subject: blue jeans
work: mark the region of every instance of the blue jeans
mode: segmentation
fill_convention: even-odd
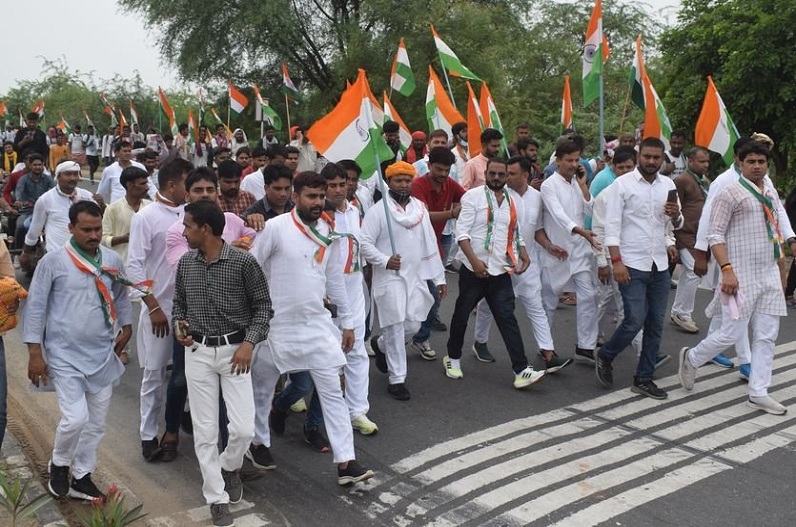
[[[440,305],[440,297],[437,288],[432,281],[427,281],[428,288],[434,299],[434,303],[431,308],[425,321],[422,323],[420,328],[412,338],[413,342],[424,342],[429,340],[433,324],[438,318],[438,312]]]
[[[0,447],[2,447],[7,423],[7,370],[5,352],[4,341],[0,335]]]
[[[619,285],[624,307],[624,318],[610,339],[599,351],[601,357],[610,362],[631,343],[636,334],[643,328],[642,348],[635,376],[636,383],[652,380],[657,356],[660,348],[663,325],[667,308],[669,292],[671,288],[669,269],[659,270],[653,265],[652,271],[640,271],[629,267],[630,283]]]
[[[300,399],[313,392],[304,426],[307,430],[318,429],[323,423],[323,416],[319,398],[314,389],[314,385],[310,373],[306,371],[294,372],[289,374],[290,382],[285,388],[273,401],[273,407],[278,410],[286,413],[290,411],[290,407]]]

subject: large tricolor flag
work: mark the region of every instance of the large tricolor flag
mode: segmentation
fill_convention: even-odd
[[[402,119],[393,106],[388,96],[386,91],[383,92],[384,105],[383,109],[384,115],[384,122],[391,120],[399,124],[399,132],[400,148],[402,152],[405,152],[411,143],[412,140],[410,131]]]
[[[648,76],[645,75],[643,79],[645,90],[645,107],[644,138],[655,137],[664,142],[667,151],[669,148],[669,140],[671,136],[672,128],[664,107]]]
[[[59,122],[56,126],[56,128],[60,129],[62,131],[64,135],[67,135],[71,133],[71,128],[70,126],[63,116],[62,114]]]
[[[297,103],[302,102],[302,98],[300,93],[291,79],[288,72],[287,66],[284,64],[282,64],[282,69],[283,81],[281,89],[282,93],[289,99]]]
[[[161,110],[169,125],[169,129],[174,137],[178,132],[178,126],[176,122],[176,115],[174,110],[169,103],[167,98],[161,87],[158,87],[158,97]]]
[[[45,118],[45,102],[43,98],[41,100],[35,103],[32,108],[32,112],[38,113],[39,118],[39,122],[43,123]]]
[[[602,0],[596,0],[585,35],[585,42],[582,59],[583,67],[584,106],[588,106],[593,101],[599,97],[599,80],[603,70],[603,66],[610,53],[607,40],[603,32],[602,21]]]
[[[268,120],[275,130],[282,130],[282,124],[281,119],[277,113],[270,107],[269,102],[263,99],[260,93],[258,86],[255,84],[253,87],[256,98],[261,108],[262,113],[265,119]]]
[[[354,159],[362,169],[362,178],[368,178],[378,171],[380,163],[393,158],[393,152],[383,139],[380,129],[373,117],[373,102],[375,98],[370,90],[365,71],[360,69],[357,79],[342,95],[336,107],[328,114],[314,123],[306,134],[320,154],[333,163],[346,159]]]
[[[430,65],[429,67],[429,80],[426,98],[426,114],[428,121],[429,130],[441,129],[446,131],[450,138],[452,135],[452,127],[454,123],[466,121],[451,102],[439,78]]]
[[[137,112],[135,108],[132,99],[130,102],[130,119],[131,125],[139,125],[139,121]]]
[[[390,81],[390,85],[391,89],[396,91],[404,96],[410,96],[414,91],[416,87],[415,77],[411,69],[409,59],[404,40],[405,39],[401,38],[399,44],[398,50],[394,59],[392,66]]]
[[[249,102],[247,97],[232,84],[231,80],[228,80],[229,103],[231,112],[234,114],[235,118],[242,113],[247,106]]]
[[[631,97],[633,101],[640,109],[645,110],[645,96],[644,92],[643,79],[646,74],[642,50],[642,42],[640,34],[635,41],[635,50],[633,62],[629,75],[628,80],[631,87]]]
[[[740,135],[723,102],[715,86],[711,76],[707,76],[708,84],[702,108],[696,124],[695,137],[695,144],[720,154],[728,165],[733,163],[733,146]]]
[[[564,130],[570,129],[574,129],[572,100],[571,96],[570,79],[569,75],[564,75],[564,86],[562,100],[561,119],[561,123]]]
[[[495,104],[490,91],[486,83],[482,81],[480,97],[480,106],[481,112],[486,128],[491,128],[499,130],[502,133],[504,133],[502,122],[500,118]],[[469,143],[469,135],[468,137],[468,145]],[[503,142],[505,143],[505,138]]]
[[[481,146],[479,138],[482,131],[486,128],[479,103],[469,81],[466,82],[468,92],[467,111],[467,126],[469,154],[471,159],[476,156],[481,152]]]
[[[453,76],[458,77],[475,80],[481,80],[476,75],[463,65],[457,56],[445,42],[440,37],[432,24],[431,29],[442,66]]]

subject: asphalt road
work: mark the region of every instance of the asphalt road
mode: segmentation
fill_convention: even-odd
[[[434,332],[431,342],[439,357],[431,363],[409,349],[409,401],[399,403],[386,394],[387,377],[371,368],[371,416],[381,431],[372,437],[355,436],[358,460],[377,471],[377,478],[353,488],[339,488],[330,454],[318,454],[302,442],[303,413],[290,416],[284,437],[273,437],[271,450],[279,467],[245,483],[244,501],[233,507],[237,526],[282,525],[472,525],[612,525],[655,526],[796,525],[796,512],[791,508],[795,485],[796,395],[796,327],[793,313],[782,319],[772,395],[792,409],[785,417],[771,416],[745,408],[745,385],[734,371],[710,365],[701,368],[695,391],[687,395],[676,380],[676,354],[681,346],[695,344],[708,326],[703,312],[711,293],[699,291],[695,319],[703,330],[700,335],[686,335],[667,323],[661,351],[675,359],[659,372],[659,384],[670,392],[668,401],[653,401],[629,392],[636,359],[629,349],[615,361],[615,388],[607,391],[598,385],[592,368],[576,364],[521,392],[513,389],[509,358],[495,329],[489,344],[497,363],[479,363],[469,351],[463,357],[464,380],[446,379],[441,362],[447,335]],[[201,478],[190,436],[183,436],[178,459],[171,464],[145,462],[140,455],[138,397],[141,374],[134,357],[114,395],[100,457],[98,480],[119,485],[132,503],[144,502],[148,525],[170,527],[208,524],[209,513],[201,494]],[[42,475],[59,415],[53,394],[30,394],[25,377],[26,354],[16,329],[6,335],[12,425]],[[553,335],[559,355],[571,357],[575,344],[575,307],[558,309]],[[451,297],[442,304],[442,319],[448,323],[457,291],[457,275],[447,274]],[[528,354],[540,366],[528,321],[517,310]],[[73,515],[75,505],[65,504],[65,512]],[[465,342],[466,351],[472,343],[471,329]]]

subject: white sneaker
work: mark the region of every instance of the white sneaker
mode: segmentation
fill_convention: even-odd
[[[366,414],[362,414],[356,418],[351,421],[353,429],[357,430],[363,435],[371,435],[375,433],[379,430],[378,426],[368,418]]]
[[[693,389],[695,382],[697,370],[690,362],[688,359],[688,347],[682,347],[679,353],[679,362],[678,377],[683,388],[689,391]]]
[[[436,352],[430,346],[428,341],[418,342],[412,340],[411,346],[414,350],[418,351],[423,359],[430,361],[436,359]]]
[[[700,332],[698,326],[694,323],[692,319],[676,314],[671,314],[671,323],[677,326],[685,332],[693,334]]]
[[[753,396],[749,395],[747,402],[747,406],[775,415],[783,415],[787,413],[787,408],[769,396]]]
[[[541,380],[545,375],[545,371],[535,371],[532,367],[528,366],[522,372],[515,374],[514,383],[514,387],[517,389],[521,389],[529,386]]]

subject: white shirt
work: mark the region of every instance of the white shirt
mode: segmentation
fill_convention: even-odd
[[[85,152],[87,156],[99,156],[99,138],[95,135],[85,135]]]
[[[685,154],[681,153],[680,155],[675,157],[670,151],[666,151],[665,153],[668,161],[674,163],[674,169],[672,173],[667,176],[673,179],[678,175],[686,171],[687,162]]]
[[[623,263],[628,267],[641,271],[651,271],[654,263],[658,271],[668,270],[667,239],[667,232],[670,227],[676,230],[682,226],[682,215],[674,223],[669,216],[663,214],[669,191],[676,189],[673,180],[658,174],[652,184],[648,183],[637,169],[632,172],[616,179],[611,186],[611,190],[605,213],[605,245],[611,247],[619,247]]]
[[[510,214],[510,208],[509,199],[503,199],[499,206],[494,191],[484,185],[468,190],[461,198],[461,210],[455,227],[456,241],[469,240],[475,256],[486,264],[488,273],[496,277],[507,272],[507,267],[514,267],[507,254]],[[491,196],[494,209],[494,217],[492,235],[489,245],[489,249],[485,246],[488,229],[487,221],[488,209],[487,192]],[[510,197],[516,208],[517,218],[524,217],[524,206],[522,201]],[[468,259],[461,250],[457,255],[457,259],[472,272],[473,268]],[[520,232],[519,241],[521,246],[526,245]]]
[[[57,185],[46,192],[36,201],[29,230],[25,238],[25,244],[29,246],[35,246],[38,241],[39,234],[43,229],[46,237],[46,249],[48,253],[64,246],[71,236],[68,229],[69,222],[68,213],[70,207],[75,202],[61,191]],[[93,201],[92,193],[81,188],[75,188],[76,201]]]
[[[122,198],[126,195],[126,189],[120,184],[120,179],[123,169],[117,161],[106,167],[103,171],[101,180],[98,187],[97,193],[103,197],[108,205]],[[145,167],[136,161],[130,161],[131,166],[134,166],[146,171]]]
[[[72,154],[84,154],[84,146],[86,141],[83,135],[75,133],[71,133],[68,138]]]
[[[242,181],[240,187],[241,190],[251,193],[255,197],[256,201],[265,198],[264,179],[263,174],[261,170],[255,170],[246,176]]]

